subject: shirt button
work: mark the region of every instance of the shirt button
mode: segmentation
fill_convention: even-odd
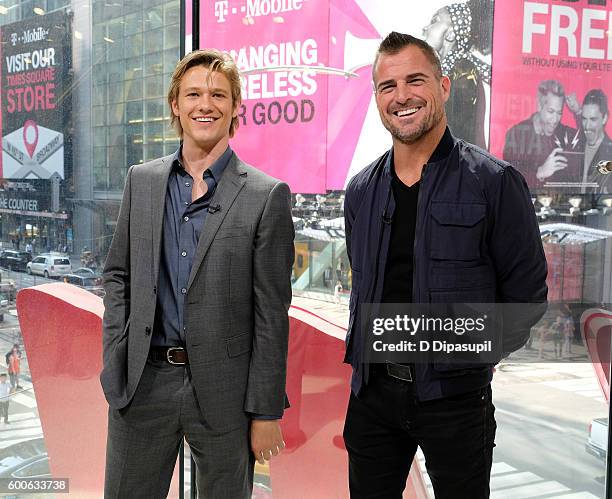
[[[188,182],[186,182],[185,185],[186,187],[190,187],[190,183]]]
[[[182,294],[186,294],[187,291],[186,288],[182,288],[181,291]]]
[[[181,254],[181,256],[185,257],[187,256],[187,252],[186,251],[182,251]]]
[[[189,221],[189,217],[188,216],[184,216],[183,219],[185,222]]]
[[[187,201],[185,201],[184,204],[184,205],[188,206],[186,205],[189,205],[189,202]]]

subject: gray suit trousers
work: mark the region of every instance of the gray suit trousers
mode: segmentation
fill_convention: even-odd
[[[222,432],[213,431],[203,418],[192,383],[189,366],[174,366],[165,362],[148,360],[133,399],[128,406],[121,410],[109,409],[109,417],[105,485],[105,499],[147,499],[167,497],[180,443],[183,438],[187,440],[196,464],[198,497],[209,499],[238,499],[251,497],[254,466],[254,458],[250,450],[248,422],[238,428]]]

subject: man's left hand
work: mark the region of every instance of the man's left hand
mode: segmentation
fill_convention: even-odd
[[[280,427],[279,420],[251,420],[251,430],[250,434],[251,448],[256,460],[261,464],[265,464],[265,461],[269,461],[272,456],[277,456],[285,446],[282,436],[282,432]]]

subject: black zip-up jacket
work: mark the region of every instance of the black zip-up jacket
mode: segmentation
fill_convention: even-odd
[[[504,321],[503,350],[505,355],[523,346],[529,337],[530,329],[545,313],[547,296],[547,267],[536,217],[525,180],[513,167],[475,146],[453,137],[448,128],[429,161],[423,168],[418,200],[414,246],[413,303],[526,303],[531,305],[528,312]],[[357,395],[368,376],[368,364],[363,363],[365,343],[359,323],[360,303],[380,303],[384,284],[384,276],[395,204],[391,188],[393,152],[392,148],[352,178],[347,187],[344,206],[347,249],[352,271],[352,285],[346,359],[353,367],[352,389]],[[458,370],[449,365],[415,364],[416,393],[419,400],[429,400],[462,393],[484,386],[492,380],[492,366]]]

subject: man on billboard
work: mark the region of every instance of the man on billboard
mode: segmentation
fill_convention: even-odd
[[[582,162],[582,153],[580,152],[578,131],[561,123],[561,119],[565,103],[565,92],[561,83],[555,80],[545,80],[538,85],[537,110],[532,116],[509,129],[506,135],[503,153],[503,158],[514,166],[522,173],[530,187],[537,188],[553,182],[579,182]]]
[[[351,498],[401,498],[417,447],[422,448],[437,499],[476,499],[489,497],[489,482],[496,426],[491,396],[492,364],[456,368],[425,362],[368,362],[365,350],[370,331],[366,326],[363,304],[398,303],[536,303],[531,314],[520,321],[504,321],[503,355],[520,348],[528,339],[531,327],[543,313],[547,296],[546,263],[535,214],[524,179],[511,165],[450,134],[444,109],[451,90],[449,78],[443,74],[436,52],[425,41],[393,31],[380,44],[372,70],[376,102],[382,123],[392,135],[393,147],[350,180],[345,196],[345,220],[347,247],[353,277],[346,359],[353,366],[352,388],[343,434],[349,458],[349,483]]]
[[[592,89],[585,95],[582,105],[577,114],[580,118],[582,137],[581,141],[584,146],[584,161],[582,175],[582,183],[587,190],[591,185],[599,193],[610,193],[612,189],[612,175],[602,175],[598,169],[598,162],[603,161],[612,161],[612,142],[605,130],[609,114],[607,97],[601,89]]]
[[[198,496],[230,499],[251,497],[254,460],[264,463],[284,447],[279,421],[285,408],[285,382],[294,234],[288,186],[241,161],[228,145],[238,126],[237,114],[241,99],[240,75],[234,62],[217,50],[198,50],[187,55],[177,66],[172,76],[168,97],[172,123],[182,140],[175,154],[129,168],[119,218],[104,269],[105,307],[103,322],[104,367],[100,379],[110,406],[105,487],[105,498],[166,498],[181,441],[186,438],[197,467]]]

